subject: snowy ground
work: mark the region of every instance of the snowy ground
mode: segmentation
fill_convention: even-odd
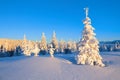
[[[0,80],[119,80],[120,78],[120,52],[114,52],[108,53],[110,52],[103,52],[105,53],[101,53],[104,59],[104,63],[108,64],[107,65],[107,67],[101,68],[101,67],[85,65],[76,65],[75,61],[74,56],[73,54],[69,54],[55,55],[55,59],[49,57],[48,55],[44,56],[40,55],[39,57],[33,57],[35,56],[30,57],[20,56],[16,57],[12,57],[0,58]]]

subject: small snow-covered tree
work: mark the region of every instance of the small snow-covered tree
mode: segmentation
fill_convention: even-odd
[[[38,55],[40,51],[39,47],[38,49],[38,44],[36,43],[35,42],[34,49],[33,48],[31,52],[34,53],[34,56],[38,56]]]
[[[60,54],[61,53],[63,53],[65,48],[65,41],[61,40],[59,43]]]
[[[23,52],[24,55],[27,56],[31,56],[31,52],[32,48],[31,45],[31,41],[28,41],[25,45]]]
[[[1,45],[0,48],[0,52],[5,53],[6,51],[3,45]]]
[[[24,37],[22,41],[22,50],[23,52],[28,42],[27,38],[26,40],[26,35],[24,35]]]
[[[67,46],[67,47],[70,51],[72,48],[72,41],[68,41]]]
[[[58,39],[57,41],[55,30],[53,33],[51,45],[52,43],[53,47],[54,49],[55,47],[55,51],[58,52],[58,47],[59,49],[58,43]]]
[[[73,42],[72,43],[72,50],[74,53],[77,49],[77,45],[75,41]]]
[[[99,45],[98,47],[99,42],[98,41],[95,37],[95,33],[93,31],[94,29],[91,25],[91,21],[89,17],[88,16],[88,8],[84,9],[86,10],[86,20],[85,18],[84,23],[85,25],[82,33],[82,37],[80,41],[79,51],[80,51],[78,55],[77,56],[77,64],[85,64],[94,65],[103,66],[101,67],[105,66],[102,61],[102,58],[99,53]]]
[[[49,48],[49,53],[51,57],[54,57],[53,53],[54,55],[54,50],[55,50],[52,45],[52,43]]]
[[[40,45],[40,50],[42,51],[39,51],[43,54],[45,54],[47,51],[47,43],[46,38],[44,33],[42,33],[42,35]]]
[[[115,45],[115,51],[119,51],[120,49],[120,45],[118,41],[116,41],[114,45]]]
[[[105,51],[108,51],[107,45],[105,44],[103,44],[103,49],[101,50]]]
[[[4,46],[7,53],[8,49],[8,45],[9,47],[8,40],[5,40]]]
[[[65,54],[71,53],[72,45],[72,41],[68,41],[66,44],[64,51],[65,51]]]
[[[21,47],[20,46],[16,46],[14,51],[14,55],[17,56],[21,55],[22,51]]]
[[[27,40],[26,36],[24,34],[24,38],[22,44],[22,50],[24,55],[27,56],[31,56],[32,43],[32,42]]]
[[[0,45],[0,57],[5,57],[6,55],[5,51],[6,53],[6,51],[3,45]]]
[[[113,51],[114,47],[112,44],[109,48],[109,51]]]

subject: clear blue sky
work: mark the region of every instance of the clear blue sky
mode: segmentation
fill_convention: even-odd
[[[26,34],[27,38],[30,40],[40,40],[41,38],[41,33],[44,31],[48,41],[51,38],[53,30],[55,30],[58,39],[73,40],[79,40],[81,37],[81,32],[84,26],[82,22],[82,21],[85,17],[85,14],[83,8],[87,6],[88,8],[89,6],[89,17],[91,18],[93,27],[96,29],[95,31],[97,35],[96,37],[100,40],[116,40],[120,39],[120,0],[0,0],[0,38],[1,38],[22,39],[24,34]]]

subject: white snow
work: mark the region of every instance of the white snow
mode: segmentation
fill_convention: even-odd
[[[0,80],[119,80],[120,78],[120,52],[103,52],[105,53],[101,53],[101,55],[103,58],[104,63],[108,66],[104,67],[102,67],[86,65],[77,65],[75,60],[74,58],[74,54],[55,54],[55,58],[51,58],[50,55],[41,55],[37,57],[32,56],[30,57],[23,56],[19,56],[0,58]]]

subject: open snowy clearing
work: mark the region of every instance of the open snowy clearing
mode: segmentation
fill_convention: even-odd
[[[55,58],[50,58],[49,55],[41,55],[37,57],[32,56],[30,57],[21,56],[13,57],[0,58],[0,80],[119,80],[120,78],[120,52],[103,52],[102,54],[101,52],[104,62],[107,66],[102,68],[102,67],[86,65],[76,65],[75,59],[74,58],[74,54],[57,54],[56,53]]]

